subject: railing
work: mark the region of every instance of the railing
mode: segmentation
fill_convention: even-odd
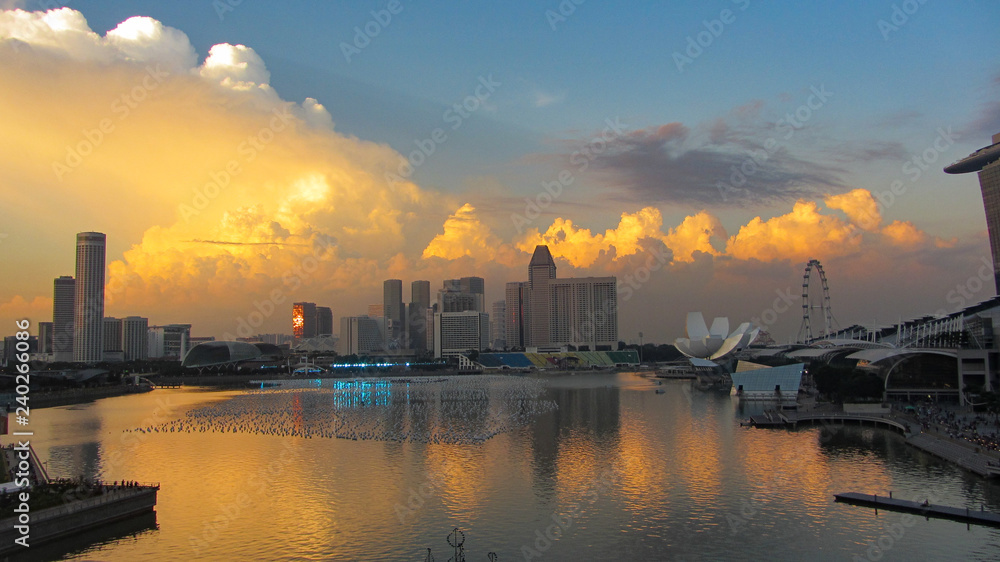
[[[136,496],[148,491],[159,489],[159,483],[136,483],[136,486],[118,488],[104,491],[101,495],[72,502],[64,505],[41,509],[36,513],[32,513],[33,522],[42,521],[65,515],[68,515],[98,506],[113,503]],[[110,488],[114,488],[113,486],[101,484]]]

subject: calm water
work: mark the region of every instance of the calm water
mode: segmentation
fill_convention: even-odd
[[[634,374],[547,377],[545,396],[559,407],[535,418],[535,422],[479,444],[427,444],[228,433],[156,433],[140,438],[123,430],[182,418],[186,411],[238,396],[240,392],[169,390],[33,412],[34,444],[52,476],[86,476],[161,482],[156,517],[127,522],[86,544],[80,541],[44,554],[59,560],[423,560],[429,547],[440,562],[453,556],[445,537],[454,526],[464,530],[467,560],[486,560],[487,551],[498,552],[500,561],[526,559],[572,560],[825,559],[829,560],[994,559],[1000,558],[1000,530],[941,520],[908,519],[899,514],[833,503],[833,493],[857,491],[921,500],[929,495],[938,503],[1000,511],[1000,488],[907,447],[899,436],[879,429],[849,428],[835,431],[813,428],[796,431],[741,429],[739,405],[728,396],[691,391],[688,382],[664,382],[662,395],[650,381]]]

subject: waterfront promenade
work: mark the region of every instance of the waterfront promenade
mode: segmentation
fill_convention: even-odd
[[[1000,477],[1000,452],[977,445],[964,439],[959,439],[932,429],[924,430],[919,420],[911,415],[903,414],[895,410],[889,413],[847,413],[826,408],[816,408],[798,412],[782,412],[778,410],[767,410],[763,416],[751,416],[749,425],[754,427],[773,428],[794,428],[800,425],[833,425],[848,424],[867,425],[891,430],[903,435],[907,444],[947,461],[951,462],[969,471],[984,477]]]

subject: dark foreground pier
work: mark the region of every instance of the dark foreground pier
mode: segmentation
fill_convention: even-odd
[[[1000,527],[1000,514],[991,512],[971,510],[967,508],[960,508],[921,503],[881,496],[850,492],[835,495],[835,501],[874,508],[918,514],[927,517],[933,517],[991,526]]]

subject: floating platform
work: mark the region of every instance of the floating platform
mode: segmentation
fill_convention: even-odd
[[[961,508],[920,503],[906,500],[894,499],[889,497],[850,492],[849,493],[835,494],[835,501],[886,510],[912,513],[928,517],[942,518],[988,526],[1000,527],[1000,514],[984,511],[971,510],[967,508]]]

